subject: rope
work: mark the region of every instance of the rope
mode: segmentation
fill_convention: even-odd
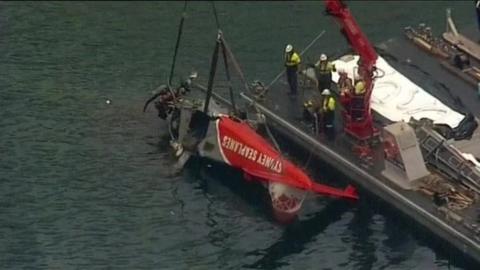
[[[239,65],[230,49],[228,44],[224,38],[222,33],[222,36],[221,34],[220,39],[222,43],[225,48],[225,50],[233,65],[233,66],[240,77],[241,80],[244,85],[245,90],[249,92],[251,92],[252,91],[248,85],[248,84],[242,71]]]
[[[244,75],[240,67],[223,36],[223,34],[221,30],[216,8],[214,2],[211,2],[216,24],[218,31],[219,35],[218,39],[220,42],[222,49],[222,53],[223,55],[226,74],[227,79],[229,83],[230,96],[233,109],[236,114],[236,109],[234,101],[233,90],[231,82],[229,70],[227,57],[230,58],[235,69],[239,75],[244,86],[247,91],[251,91],[251,88],[249,87]],[[270,130],[266,122],[264,124],[268,135],[273,143],[277,151],[279,152],[281,161],[283,159],[280,148],[278,144]],[[207,86],[207,96],[208,94],[208,90],[211,90],[211,85],[209,84],[210,87]],[[254,106],[257,113],[260,111]],[[216,47],[215,51],[217,52],[218,48]]]
[[[283,154],[280,148],[267,123],[266,117],[263,124],[264,124],[267,134],[272,142],[273,142],[275,148],[279,153],[279,160],[283,163],[284,157],[283,159]],[[254,108],[257,114],[263,115],[259,109],[257,107],[255,102],[253,102],[252,105]]]
[[[304,49],[300,52],[300,56],[301,56],[315,43],[318,39],[324,35],[325,31],[326,30],[322,30]],[[264,92],[266,92],[280,77],[284,74],[285,70],[282,70],[272,81],[267,87],[266,87]]]
[[[241,80],[244,85],[244,86],[247,91],[251,91],[246,80],[244,75],[239,65],[229,47],[223,36],[221,29],[217,11],[214,1],[211,1],[213,11],[215,19],[215,22],[219,33],[219,37],[222,45],[222,51],[224,58],[227,75],[227,79],[228,79],[230,84],[231,84],[229,76],[228,66],[226,58],[228,56],[232,62],[234,68],[240,77]]]
[[[239,115],[238,114],[234,98],[233,88],[231,80],[230,72],[228,63],[227,52],[224,44],[224,40],[219,40],[221,41],[220,45],[221,45],[222,54],[224,62],[225,72],[227,78],[229,91],[230,99],[232,105],[233,111],[235,115]],[[211,1],[212,7],[219,36],[222,36],[223,34],[221,30],[220,24],[216,7],[214,1]]]
[[[314,122],[315,120],[314,127],[314,132],[315,136],[317,136],[319,131],[318,122],[318,117],[317,113],[314,113]],[[308,157],[304,165],[303,166],[303,170],[306,170],[307,167],[310,162],[313,155],[313,151],[311,148],[308,152]]]
[[[280,155],[280,159],[282,159],[282,152],[276,140],[270,130],[269,126],[268,126],[266,121],[265,120],[264,124],[268,135],[274,144],[274,145],[276,149],[279,153]],[[258,109],[257,112],[258,114]],[[256,106],[255,107],[256,109]]]
[[[181,37],[182,35],[184,22],[186,15],[187,1],[185,1],[183,10],[182,14],[182,18],[181,18],[177,35],[177,38],[174,52],[170,73],[168,80],[168,84],[169,90],[171,87],[171,82],[173,77],[176,61],[176,59],[178,51],[180,44]]]
[[[307,51],[325,34],[325,30],[322,30],[304,49],[300,52],[300,56],[304,56],[302,55]],[[274,78],[270,84],[266,86],[260,95],[264,95],[275,82],[284,74],[285,70],[285,69]],[[266,128],[269,136],[274,143],[274,144],[276,148],[280,153],[281,158],[282,156],[281,151],[273,136],[269,130],[268,126],[267,125],[265,121],[265,123]],[[310,161],[312,156],[312,150],[309,151],[309,156],[306,162],[303,167],[303,169],[305,169]],[[318,134],[318,124],[316,120],[315,130],[315,134]],[[257,108],[254,103],[254,107],[258,114],[259,111],[258,108]]]
[[[230,75],[228,63],[228,59],[229,57],[234,68],[238,74],[243,84],[246,91],[250,92],[253,90],[249,87],[241,68],[235,57],[231,51],[228,44],[224,38],[221,30],[217,12],[214,2],[211,2],[216,24],[218,31],[217,47],[215,48],[215,52],[214,56],[216,61],[215,55],[218,55],[218,44],[220,43],[224,60],[225,69],[226,75],[229,85],[229,90],[231,102],[235,115],[236,113],[236,107],[234,102],[234,98],[232,85]],[[265,121],[264,125],[267,133],[270,139],[273,143],[276,149],[279,153],[279,159],[283,164],[283,156],[282,152],[267,123]],[[207,98],[211,92],[211,88],[210,79],[213,81],[212,73],[207,87]],[[253,104],[256,112],[260,113],[257,107]],[[208,104],[208,98],[207,100],[207,106]]]

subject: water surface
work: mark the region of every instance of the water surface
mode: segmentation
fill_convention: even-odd
[[[183,2],[0,2],[0,269],[230,269],[249,268],[272,269],[462,269],[469,266],[397,212],[364,193],[358,205],[322,198],[308,198],[299,222],[286,227],[273,222],[261,192],[248,186],[242,186],[240,176],[230,171],[212,167],[206,162],[194,160],[184,172],[176,173],[171,169],[174,162],[164,137],[166,129],[152,111],[142,115],[141,110],[152,89],[166,82]],[[313,61],[322,52],[337,54],[345,50],[346,45],[332,19],[324,16],[321,2],[216,2],[220,21],[226,37],[249,80],[260,79],[268,83],[282,68],[282,55],[285,44],[291,43],[302,49],[324,28],[327,34],[304,55],[304,62]],[[442,32],[445,26],[444,8],[450,5],[459,28],[475,23],[472,2],[351,1],[351,8],[366,34],[375,43],[402,36],[403,26],[428,22],[436,33]],[[205,82],[216,33],[210,2],[194,2],[189,4],[175,81],[196,69]],[[318,165],[311,170],[316,179],[344,185],[343,177]]]

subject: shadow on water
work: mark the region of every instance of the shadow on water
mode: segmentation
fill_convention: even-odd
[[[348,224],[349,231],[352,235],[352,251],[349,256],[351,261],[356,262],[358,269],[371,269],[376,260],[375,252],[376,248],[374,241],[372,241],[372,236],[374,233],[371,226],[374,213],[370,207],[368,207],[369,203],[363,200],[357,210],[352,221]]]
[[[199,181],[200,183],[199,187],[205,195],[206,199],[210,195],[222,197],[226,197],[228,195],[238,196],[242,202],[248,205],[248,208],[252,209],[258,214],[263,215],[268,219],[274,220],[271,214],[270,201],[267,190],[262,185],[257,182],[251,181],[245,181],[242,173],[225,165],[202,158],[196,157],[192,157],[187,163],[184,171],[194,177],[185,177],[191,181]],[[227,189],[229,194],[224,194]]]
[[[364,190],[359,189],[362,199],[355,209],[353,218],[347,227],[349,234],[351,251],[347,253],[348,261],[353,262],[355,269],[370,269],[378,264],[378,251],[389,259],[380,269],[388,269],[392,267],[399,267],[413,258],[419,245],[434,250],[436,256],[435,261],[436,266],[457,267],[468,269],[472,268],[473,262],[443,242],[431,233],[378,198]],[[275,222],[272,216],[268,193],[264,187],[258,183],[245,181],[242,174],[238,171],[221,164],[197,157],[193,157],[184,168],[185,180],[194,183],[208,201],[207,224],[211,230],[208,236],[208,240],[213,246],[222,247],[226,244],[223,238],[228,238],[229,232],[218,226],[218,211],[209,207],[215,207],[215,201],[224,201],[228,203],[235,201],[243,205],[241,212],[241,216],[260,217],[270,222]],[[293,223],[285,226],[279,238],[267,247],[245,252],[244,256],[253,256],[256,260],[252,263],[242,265],[242,267],[254,269],[275,269],[290,265],[289,260],[284,260],[289,256],[302,253],[307,245],[313,241],[317,235],[321,234],[332,224],[342,219],[342,215],[352,208],[352,204],[339,200],[331,202],[304,220],[297,220]],[[317,160],[313,159],[309,165],[316,164],[317,168],[321,168],[321,175],[327,177],[323,179],[318,170],[311,171],[312,175],[323,182],[330,182],[334,174],[338,178],[333,168]],[[278,137],[284,150],[288,150],[292,157],[299,157],[295,161],[304,163],[303,159],[307,156],[302,151]],[[381,227],[386,239],[379,242],[375,239],[379,229],[375,226],[377,214],[382,214],[384,223]],[[156,144],[161,152],[167,151],[169,139],[165,138]],[[174,193],[174,197],[180,201],[181,209],[183,206],[182,199]],[[406,230],[411,233],[399,235]],[[347,180],[342,177],[336,180]]]
[[[355,269],[372,269],[378,262],[377,253],[379,248],[387,248],[388,252],[383,253],[388,257],[388,263],[381,269],[387,269],[391,267],[400,266],[407,261],[411,261],[418,246],[427,247],[435,252],[435,262],[436,266],[457,267],[464,269],[477,269],[478,265],[470,258],[466,256],[441,239],[389,204],[376,196],[369,191],[357,186],[361,198],[355,210],[354,217],[348,226],[348,230],[351,234],[352,240],[352,254],[350,254],[351,261],[355,263]],[[286,264],[278,263],[280,259],[292,254],[301,252],[303,247],[313,236],[318,234],[330,224],[338,220],[344,212],[353,208],[341,201],[335,201],[316,214],[312,219],[298,222],[292,227],[288,227],[279,241],[268,248],[253,252],[264,257],[247,267],[251,268],[272,269]],[[305,159],[310,154],[302,148],[297,147],[280,134],[276,134],[282,148],[290,154],[299,163],[309,164],[309,173],[316,179],[321,179],[322,183],[333,184],[343,183],[352,181],[331,166],[316,158],[311,159],[305,163]],[[379,213],[384,218],[383,233],[388,237],[380,244],[374,240],[377,233],[372,228]],[[313,163],[317,169],[313,170]]]
[[[259,249],[246,253],[245,255],[261,256],[261,258],[252,264],[245,265],[242,267],[257,269],[275,269],[279,267],[289,265],[289,263],[283,262],[279,262],[284,258],[293,254],[298,254],[302,252],[307,244],[311,242],[314,238],[316,236],[320,234],[331,224],[341,219],[342,215],[352,207],[350,203],[343,201],[337,200],[331,202],[323,209],[315,214],[312,218],[305,220],[297,220],[293,223],[288,225],[279,239],[275,243],[264,249]]]
[[[477,269],[478,266],[471,258],[467,257],[449,244],[395,208],[379,198],[365,190],[362,198],[353,219],[349,225],[349,230],[354,238],[353,245],[354,254],[350,255],[355,265],[355,269],[371,269],[377,262],[377,257],[376,253],[380,247],[379,242],[374,242],[374,233],[371,226],[374,224],[378,214],[383,215],[383,233],[386,237],[382,242],[382,248],[386,248],[388,252],[384,252],[388,259],[386,264],[379,269],[389,269],[395,267],[401,267],[404,263],[412,260],[415,256],[416,249],[420,247],[426,247],[434,251],[435,257],[435,265],[439,266],[466,269]]]

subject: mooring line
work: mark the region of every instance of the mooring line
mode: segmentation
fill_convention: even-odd
[[[322,37],[325,32],[325,30],[322,30],[309,44],[308,46],[303,49],[300,53],[300,56],[302,56],[309,48],[314,45],[316,41]],[[280,77],[284,74],[285,70],[282,70],[272,81],[265,89],[266,92]]]

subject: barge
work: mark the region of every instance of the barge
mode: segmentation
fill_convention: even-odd
[[[318,129],[317,123],[305,118],[305,102],[322,99],[317,88],[305,82],[301,95],[287,95],[286,82],[272,84],[265,88],[262,84],[252,87],[247,83],[229,48],[225,48],[223,55],[229,56],[241,78],[246,91],[239,95],[250,107],[248,119],[264,119],[280,134],[348,177],[359,186],[386,202],[476,262],[480,263],[480,129],[477,128],[480,114],[477,97],[468,81],[458,77],[458,72],[453,72],[419,50],[417,45],[426,43],[428,50],[436,58],[443,57],[444,61],[451,55],[441,50],[432,50],[432,45],[418,38],[417,32],[411,31],[406,39],[392,39],[379,45],[373,50],[341,1],[327,0],[327,6],[335,7],[337,19],[342,20],[342,33],[349,35],[348,40],[358,55],[348,53],[333,62],[346,71],[351,78],[363,77],[367,82],[367,98],[363,97],[369,115],[360,124],[349,118],[345,107],[336,106],[335,132],[337,136],[333,140]],[[198,84],[191,85],[204,91],[214,99],[236,112],[230,84],[230,101],[212,91],[214,71],[211,67],[208,88]],[[301,71],[307,82],[316,80],[316,75],[310,67]],[[340,91],[333,82],[331,91],[340,97]],[[333,81],[337,82],[339,75],[333,71]],[[467,39],[473,32],[461,37]],[[216,58],[212,56],[212,63],[216,62]],[[414,44],[409,40],[418,40]]]
[[[310,149],[311,153],[346,176],[358,185],[394,207],[477,263],[480,263],[480,162],[480,131],[477,127],[479,122],[480,108],[476,92],[472,90],[472,83],[438,63],[438,55],[426,54],[407,38],[389,40],[376,47],[381,56],[376,65],[385,72],[385,78],[389,80],[376,84],[372,94],[372,106],[375,118],[375,126],[382,131],[384,144],[388,135],[403,134],[400,130],[409,130],[408,135],[401,135],[395,138],[398,147],[404,150],[410,149],[414,152],[420,150],[422,161],[419,167],[417,156],[406,154],[396,163],[387,157],[385,144],[375,147],[372,155],[365,157],[352,154],[352,137],[342,131],[341,110],[337,109],[337,135],[334,141],[330,141],[321,133],[316,132],[312,125],[301,118],[304,101],[321,98],[315,87],[304,85],[307,90],[297,97],[288,96],[285,82],[278,83],[262,93],[261,99],[251,92],[241,93],[242,99],[264,114],[275,130],[283,136],[302,148]],[[469,121],[475,131],[466,136],[455,138],[442,132],[442,126],[449,126],[450,131],[465,123]],[[359,56],[347,55],[335,61],[338,66],[343,65],[354,73]],[[402,86],[410,87],[410,96],[389,104],[388,99],[401,97],[395,86]],[[463,38],[471,40],[479,40],[479,35],[472,29],[467,29]],[[414,106],[405,108],[404,112],[392,112],[387,110],[407,103]],[[315,76],[311,69],[301,72],[314,82]],[[410,177],[407,166],[411,168],[418,175]],[[441,195],[448,199],[442,202]]]
[[[372,152],[367,155],[354,154],[355,139],[343,130],[344,121],[339,117],[342,113],[337,105],[336,131],[338,135],[332,142],[302,117],[305,101],[321,98],[315,86],[303,85],[307,90],[295,97],[288,95],[285,82],[275,84],[267,91],[260,91],[261,95],[254,91],[247,91],[239,95],[257,112],[261,112],[276,131],[295,144],[309,151],[318,158],[331,166],[361,187],[395,208],[476,262],[480,263],[480,168],[478,160],[480,156],[480,131],[477,127],[480,110],[476,96],[470,85],[431,59],[407,39],[392,39],[376,47],[380,55],[376,66],[383,71],[384,82],[379,79],[372,92],[372,104],[375,126],[381,133],[381,144],[371,147]],[[349,70],[352,77],[358,68],[358,55],[346,55],[334,61],[338,66],[342,65]],[[305,68],[301,74],[312,80],[316,80],[313,71]],[[389,156],[387,144],[394,144],[395,155]],[[461,132],[465,124],[470,126],[466,132]],[[332,89],[338,96],[339,92],[333,85]],[[334,74],[333,80],[339,77]],[[410,93],[402,93],[402,89]]]

